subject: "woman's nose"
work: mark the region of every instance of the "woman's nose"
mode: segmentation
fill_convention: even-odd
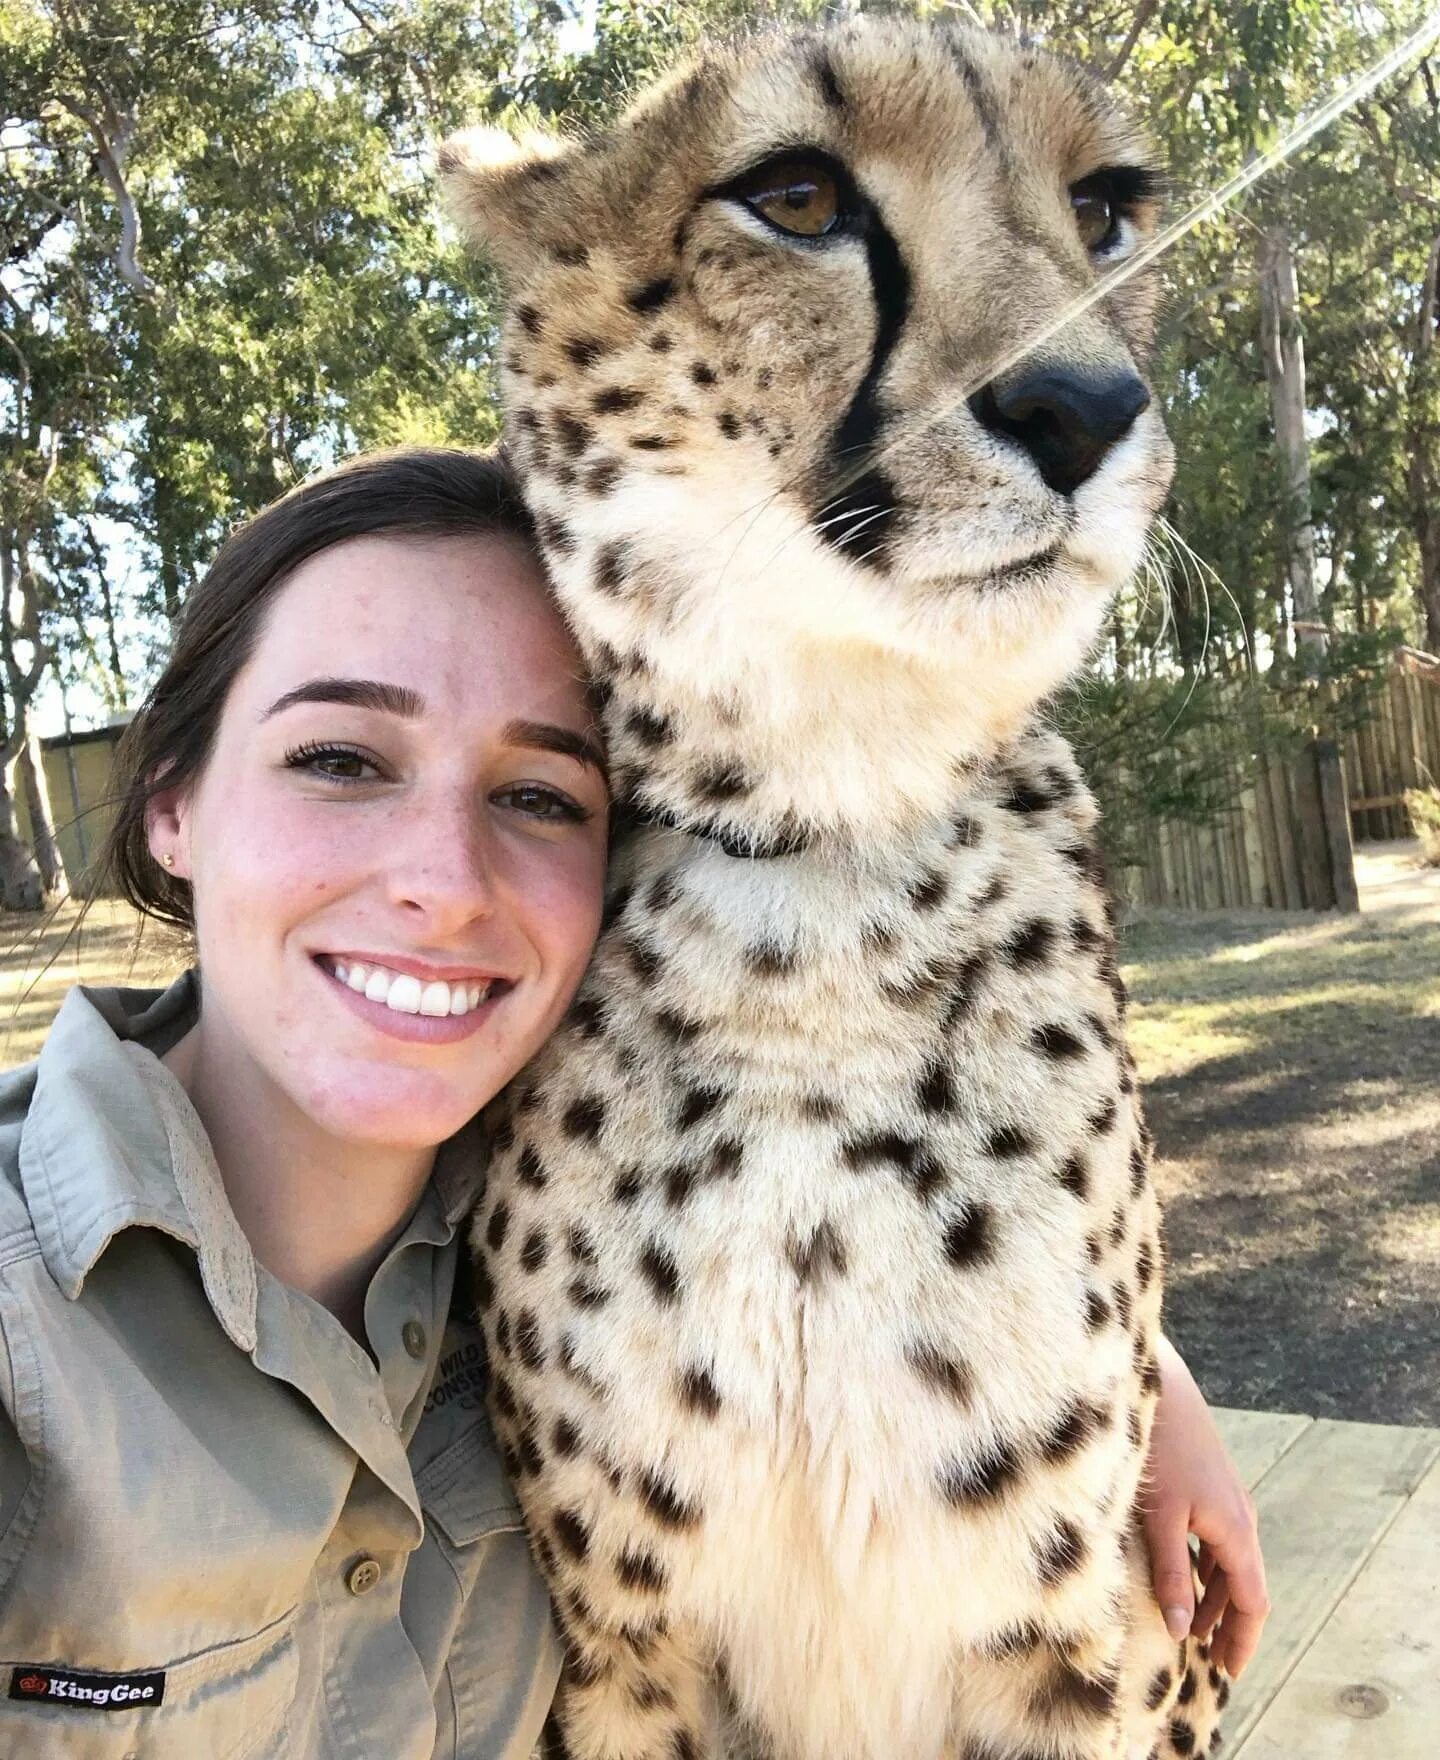
[[[495,907],[494,853],[487,821],[471,793],[467,791],[463,799],[447,798],[431,801],[427,810],[416,810],[417,803],[411,801],[399,845],[389,865],[391,901],[425,918],[427,931],[439,935],[461,929],[469,922],[492,915]]]

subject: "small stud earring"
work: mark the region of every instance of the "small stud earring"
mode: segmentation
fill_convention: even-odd
[[[175,859],[173,854],[167,852],[161,859],[164,866],[168,869],[173,868]]]

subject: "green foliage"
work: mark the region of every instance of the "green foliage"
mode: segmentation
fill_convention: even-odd
[[[45,586],[44,631],[69,675],[120,701],[117,627],[158,637],[227,527],[314,467],[358,448],[415,439],[484,444],[498,432],[491,372],[499,289],[437,221],[429,172],[433,142],[461,123],[523,111],[568,128],[597,127],[702,34],[833,13],[823,0],[599,1],[589,35],[553,0],[0,0],[0,254],[0,529],[29,518]],[[1154,373],[1180,459],[1163,535],[1143,586],[1119,605],[1104,650],[1063,711],[1098,781],[1118,850],[1139,849],[1155,817],[1213,814],[1252,751],[1356,714],[1390,643],[1424,641],[1425,510],[1440,503],[1440,370],[1421,306],[1440,227],[1440,73],[1424,62],[1374,95],[1231,211],[1190,236],[1172,253]],[[1176,211],[1227,176],[1420,19],[1421,0],[989,0],[946,7],[915,0],[916,9],[1031,34],[1114,79],[1157,138],[1174,179]],[[1262,219],[1283,213],[1297,250],[1310,395],[1314,512],[1324,619],[1333,633],[1322,684],[1299,677],[1287,572],[1287,515],[1260,352],[1254,239]],[[110,577],[117,547],[140,558],[139,593]],[[131,265],[125,263],[125,203],[141,225]]]

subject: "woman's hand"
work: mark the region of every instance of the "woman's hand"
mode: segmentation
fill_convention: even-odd
[[[1159,1345],[1162,1386],[1151,1439],[1144,1504],[1144,1523],[1156,1595],[1173,1636],[1213,1634],[1211,1659],[1235,1679],[1254,1655],[1270,1607],[1254,1506],[1229,1457],[1203,1397],[1182,1358],[1163,1336]],[[1204,1593],[1197,1611],[1189,1537],[1192,1532],[1201,1542],[1198,1567]]]

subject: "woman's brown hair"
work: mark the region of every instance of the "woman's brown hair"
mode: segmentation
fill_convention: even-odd
[[[533,528],[504,456],[434,448],[408,448],[362,456],[304,483],[233,531],[178,619],[172,654],[161,676],[119,743],[115,761],[116,818],[105,847],[106,890],[121,893],[137,910],[190,931],[194,929],[190,885],[162,868],[150,853],[145,821],[148,803],[157,790],[186,786],[199,776],[212,749],[230,686],[249,658],[274,595],[302,562],[345,540],[366,536],[507,536],[533,548]]]

